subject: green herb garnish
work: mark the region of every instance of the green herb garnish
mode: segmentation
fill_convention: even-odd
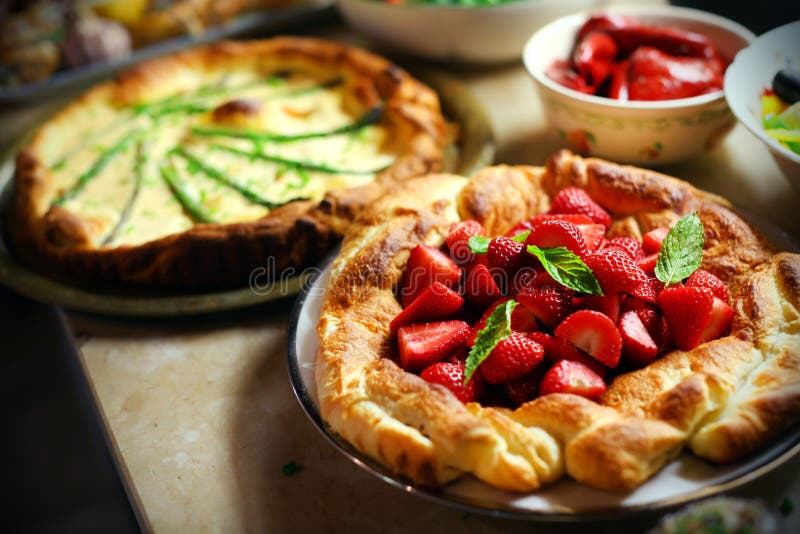
[[[477,333],[475,343],[469,352],[466,362],[464,383],[466,384],[474,372],[478,367],[489,355],[498,343],[509,336],[511,333],[511,315],[517,303],[515,300],[509,300],[497,306],[494,311],[490,314],[486,321],[486,326]]]
[[[655,270],[656,278],[667,285],[678,283],[693,273],[701,265],[704,241],[704,230],[703,225],[696,212],[681,218],[670,230],[662,242]]]
[[[579,292],[602,296],[603,292],[594,274],[578,256],[565,247],[541,248],[535,245],[528,245],[527,251],[539,259],[545,269],[554,280],[567,287]]]
[[[290,461],[282,466],[282,471],[283,475],[287,476],[291,476],[296,474],[302,470],[302,466],[294,461]]]
[[[470,250],[473,254],[484,254],[487,252],[489,243],[491,242],[491,238],[484,236],[474,235],[469,238],[468,243]]]

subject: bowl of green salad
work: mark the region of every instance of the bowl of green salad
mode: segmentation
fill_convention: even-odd
[[[601,1],[583,0],[337,0],[337,6],[343,17],[354,29],[392,50],[436,60],[469,63],[495,63],[519,61],[526,41],[535,30],[549,22],[570,13],[600,5]]]
[[[776,162],[791,185],[800,192],[800,21],[795,21],[762,34],[751,45],[739,52],[726,72],[724,83],[725,96],[732,111],[745,126],[768,147]]]

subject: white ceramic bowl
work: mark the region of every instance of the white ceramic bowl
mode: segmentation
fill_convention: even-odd
[[[564,17],[544,26],[530,38],[524,47],[523,62],[534,80],[546,115],[552,126],[558,129],[566,145],[579,152],[631,164],[655,166],[686,160],[714,147],[734,126],[735,120],[725,100],[723,90],[695,97],[660,101],[622,101],[581,93],[562,86],[545,75],[545,70],[555,59],[567,59],[573,46],[576,32],[587,19],[598,11],[591,11]],[[602,11],[630,15],[646,23],[685,29],[707,35],[728,60],[756,38],[751,31],[730,20],[698,10],[669,6],[616,6]]]
[[[765,133],[761,123],[760,108],[760,97],[764,89],[770,87],[774,76],[777,71],[784,68],[800,69],[800,20],[764,33],[748,47],[740,52],[726,72],[724,84],[726,98],[734,114],[749,130],[765,143],[787,179],[800,192],[800,155],[793,152]]]
[[[601,4],[596,0],[522,0],[494,6],[476,7],[450,6],[414,3],[410,1],[399,5],[380,0],[337,0],[337,5],[344,18],[352,27],[385,45],[399,51],[432,59],[476,63],[489,63],[519,60],[526,40],[539,27],[559,17]]]

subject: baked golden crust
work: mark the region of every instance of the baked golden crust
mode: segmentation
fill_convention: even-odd
[[[340,254],[333,264],[319,324],[320,347],[317,359],[316,377],[322,415],[332,430],[391,469],[423,484],[441,484],[467,472],[503,490],[532,491],[567,474],[582,483],[609,490],[628,490],[641,484],[687,447],[702,458],[715,462],[732,462],[751,454],[800,419],[800,255],[777,252],[760,234],[735,215],[725,201],[681,181],[653,172],[575,156],[563,150],[550,158],[546,168],[497,166],[480,171],[467,185],[451,176],[431,176],[414,180],[363,213],[344,240]],[[568,184],[582,187],[611,213],[619,232],[635,236],[696,210],[707,229],[703,267],[726,278],[736,314],[730,335],[686,351],[675,350],[643,369],[616,377],[599,403],[569,394],[551,394],[526,403],[514,411],[461,403],[444,388],[401,370],[395,362],[396,352],[387,324],[401,309],[393,293],[413,245],[442,243],[449,223],[460,218],[475,218],[496,233],[549,208],[549,198]],[[526,193],[509,197],[499,193],[510,188]]]
[[[301,268],[318,262],[340,237],[356,213],[399,180],[441,169],[448,133],[435,93],[389,62],[370,53],[339,44],[315,39],[287,37],[248,42],[220,42],[138,65],[112,81],[96,86],[50,120],[18,155],[11,229],[16,252],[55,275],[67,273],[80,279],[101,282],[158,285],[228,285],[245,283],[255,267],[264,266],[269,258],[274,258],[274,269]],[[296,69],[345,80],[345,104],[357,109],[370,109],[382,104],[381,126],[388,130],[397,158],[370,183],[347,190],[331,190],[320,202],[294,201],[272,210],[259,220],[228,224],[196,224],[188,230],[133,246],[98,247],[89,243],[93,221],[52,203],[58,194],[50,164],[53,152],[77,121],[85,121],[84,110],[99,105],[111,107],[139,105],[186,91],[214,74],[239,69],[265,74]]]

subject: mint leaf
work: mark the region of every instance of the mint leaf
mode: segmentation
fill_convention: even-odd
[[[681,218],[669,231],[661,245],[655,270],[656,277],[667,285],[677,283],[691,275],[700,265],[702,258],[704,239],[704,227],[697,214],[693,213]]]
[[[511,332],[511,314],[517,303],[513,300],[509,300],[496,307],[486,320],[486,326],[477,333],[475,343],[469,352],[466,362],[464,384],[466,384],[479,365],[485,360],[498,343],[509,336]]]
[[[488,246],[491,240],[491,238],[484,236],[474,235],[469,238],[468,243],[470,250],[473,254],[484,254],[488,251]]]
[[[541,248],[535,245],[528,245],[527,251],[539,259],[545,269],[553,279],[565,286],[579,292],[602,296],[603,293],[599,283],[591,269],[576,255],[565,247]]]
[[[529,235],[531,232],[531,230],[528,230],[517,234],[510,238],[514,241],[520,243],[524,243],[527,239]]]

